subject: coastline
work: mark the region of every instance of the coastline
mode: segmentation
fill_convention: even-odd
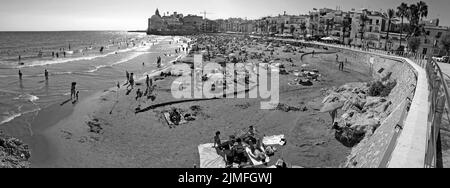
[[[207,101],[188,102],[160,107],[136,114],[134,109],[140,104],[145,107],[174,100],[170,92],[170,86],[176,77],[167,77],[156,82],[157,99],[155,101],[145,100],[140,102],[136,101],[134,91],[129,96],[124,89],[116,93],[112,91],[104,93],[97,93],[80,102],[75,108],[71,115],[45,131],[44,135],[53,147],[54,157],[44,163],[35,167],[133,167],[147,167],[190,168],[199,163],[198,145],[212,142],[213,133],[218,130],[222,132],[224,137],[245,129],[250,125],[257,126],[258,130],[268,136],[273,135],[285,134],[288,140],[288,145],[279,149],[273,158],[270,164],[275,163],[277,158],[283,158],[291,164],[307,167],[336,167],[343,163],[351,150],[334,139],[334,133],[327,124],[329,116],[314,109],[314,101],[321,101],[324,96],[322,88],[340,86],[348,82],[365,81],[370,80],[370,76],[363,73],[365,69],[355,64],[346,72],[338,72],[330,59],[334,59],[334,55],[322,54],[314,58],[306,57],[305,61],[300,60],[300,55],[292,56],[296,65],[289,68],[296,69],[302,65],[308,64],[320,70],[322,75],[326,75],[316,86],[310,87],[297,86],[293,87],[286,84],[294,77],[287,75],[280,78],[282,103],[290,106],[307,107],[307,112],[285,112],[278,110],[260,110],[259,105],[262,99],[222,99]],[[162,113],[175,107],[187,113],[199,113],[194,121],[172,128],[167,126]],[[89,123],[94,121],[98,132],[92,130]],[[286,54],[279,52],[281,56]],[[137,86],[143,90],[143,86]],[[193,107],[198,108],[195,112]]]

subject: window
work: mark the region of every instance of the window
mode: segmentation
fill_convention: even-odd
[[[376,20],[376,25],[379,25],[379,20]]]
[[[427,48],[423,48],[422,54],[425,55],[427,54]]]
[[[436,38],[440,38],[442,36],[442,32],[438,32],[438,35],[437,33]]]

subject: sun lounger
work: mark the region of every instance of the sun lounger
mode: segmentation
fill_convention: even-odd
[[[198,148],[200,156],[200,168],[224,168],[227,166],[223,157],[217,154],[217,152],[215,148],[213,148],[214,143],[209,143],[207,144],[199,145]]]

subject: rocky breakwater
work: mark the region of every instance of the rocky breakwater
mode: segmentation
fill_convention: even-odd
[[[28,146],[19,140],[15,138],[9,137],[0,132],[0,168],[29,168],[30,166],[29,158],[31,157],[30,152]]]
[[[390,143],[395,139],[399,129],[401,130],[402,122],[408,113],[409,105],[414,96],[417,82],[417,73],[411,65],[398,59],[346,50],[341,50],[341,53],[356,59],[360,59],[361,63],[367,64],[370,68],[374,81],[367,83],[350,83],[338,88],[332,88],[328,90],[327,95],[323,100],[324,106],[321,112],[329,112],[337,117],[332,125],[335,132],[335,137],[344,145],[353,149],[351,153],[342,167],[353,168],[376,168],[386,166],[386,162],[388,162],[391,150]]]
[[[333,122],[333,128],[335,131],[335,137],[344,145],[348,147],[353,147],[362,141],[366,137],[371,136],[381,124],[381,122],[393,111],[392,102],[388,100],[388,96],[397,84],[396,80],[387,77],[379,80],[368,83],[350,83],[338,88],[334,88],[328,91],[328,96],[323,100],[324,106],[321,112],[330,112],[332,118],[338,115],[336,110],[341,109],[343,114]]]

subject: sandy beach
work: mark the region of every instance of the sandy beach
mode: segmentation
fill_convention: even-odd
[[[258,131],[266,136],[284,134],[287,140],[287,145],[277,147],[278,151],[272,156],[270,166],[280,158],[289,164],[305,167],[337,167],[344,162],[351,149],[344,146],[334,138],[334,132],[331,128],[331,120],[328,113],[320,113],[320,104],[325,95],[326,89],[337,87],[350,82],[362,82],[370,80],[369,70],[355,59],[340,54],[341,59],[348,58],[345,71],[339,71],[333,52],[318,54],[325,49],[302,48],[302,52],[283,52],[282,47],[276,47],[273,58],[284,66],[288,74],[280,76],[280,103],[303,110],[298,111],[268,110],[260,110],[261,99],[219,99],[204,101],[189,102],[159,107],[140,113],[134,111],[140,102],[142,108],[164,102],[175,101],[170,90],[171,85],[177,77],[169,76],[155,82],[156,101],[144,100],[136,101],[136,88],[128,96],[126,90],[99,92],[83,99],[73,108],[70,115],[51,126],[45,128],[41,133],[47,149],[32,158],[32,167],[174,167],[189,168],[199,165],[198,145],[212,142],[215,131],[221,131],[224,138],[245,130],[250,126],[256,127]],[[321,77],[311,86],[289,85],[296,77],[291,73],[303,68],[319,70]],[[195,120],[170,128],[161,113],[173,108],[180,109],[183,113],[195,114]],[[249,51],[264,48],[264,43],[249,46]],[[301,54],[313,51],[317,52],[315,56],[307,55],[301,60]],[[142,80],[139,88],[145,91],[145,84]],[[288,62],[288,58],[292,58],[292,63]],[[93,128],[88,124],[98,126]]]

